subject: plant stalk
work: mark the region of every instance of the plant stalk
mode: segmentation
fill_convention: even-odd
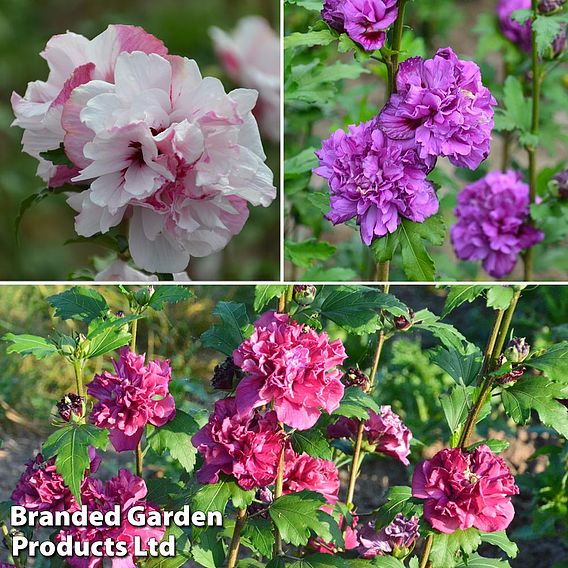
[[[396,78],[398,73],[399,61],[399,56],[404,28],[404,23],[406,4],[408,0],[398,0],[398,11],[397,18],[394,24],[391,49],[393,53],[390,56],[385,62],[387,69],[388,80],[387,81],[387,99],[396,91]],[[377,263],[376,274],[376,281],[383,283],[389,282],[390,261]]]
[[[130,349],[132,352],[136,352],[136,344],[137,336],[138,324],[138,320],[133,320],[131,324],[131,340]]]
[[[142,444],[140,440],[137,445],[135,450],[136,458],[136,473],[138,477],[142,478],[143,476],[143,457]]]
[[[533,25],[535,20],[538,15],[538,0],[531,0],[531,4],[532,16],[531,20],[532,30],[531,34],[532,42],[532,109],[531,134],[538,137],[540,118],[540,103],[542,80],[541,66],[539,60],[537,48],[537,35]],[[537,188],[537,151],[538,145],[532,142],[526,146],[528,155],[529,167],[529,172],[530,204],[535,203]],[[534,268],[534,259],[533,246],[526,251],[524,258],[524,281],[532,281]]]
[[[237,512],[236,522],[234,528],[232,537],[227,556],[227,568],[235,568],[237,562],[241,539],[241,533],[247,518],[247,508],[240,508]]]
[[[82,374],[83,376],[84,359],[78,359],[72,362],[73,364],[76,384],[76,388],[78,396],[84,398],[84,392]]]
[[[362,419],[359,423],[353,451],[353,455],[351,464],[346,501],[347,506],[351,509],[354,505],[353,501],[354,497],[355,489],[360,467],[362,461],[361,456],[361,450],[364,433],[365,422]],[[386,338],[384,330],[381,330],[378,337],[377,346],[374,356],[371,372],[369,376],[370,384],[369,389],[371,390],[374,384],[377,371],[380,359]],[[384,292],[389,293],[390,285],[387,281],[383,288]]]
[[[429,534],[427,538],[425,545],[420,561],[419,568],[425,568],[428,566],[428,562],[432,547],[433,543],[433,534]]]
[[[494,369],[504,346],[512,320],[521,292],[517,291],[514,296],[509,307],[506,312],[500,311],[497,316],[495,324],[489,341],[484,359],[483,370],[483,379],[480,392],[476,401],[469,412],[467,419],[458,444],[458,448],[464,449],[468,446],[480,413],[494,385],[494,378],[490,374]]]

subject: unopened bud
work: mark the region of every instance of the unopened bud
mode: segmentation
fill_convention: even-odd
[[[147,286],[137,290],[134,294],[134,299],[139,306],[144,306],[148,304],[150,300],[154,293],[154,286]]]
[[[85,399],[74,393],[67,393],[56,405],[60,416],[65,422],[70,422],[72,418],[81,419],[85,416]]]
[[[415,312],[413,310],[409,310],[409,314],[410,318],[409,319],[404,316],[398,316],[393,318],[394,325],[397,330],[401,331],[405,331],[409,329],[414,323]]]
[[[369,377],[358,368],[349,368],[345,373],[342,378],[342,382],[347,386],[355,386],[360,388],[363,390],[367,390],[370,385],[370,381]]]
[[[525,361],[528,356],[530,352],[530,345],[526,342],[526,338],[513,338],[509,343],[504,353],[506,360],[514,364],[521,363]]]
[[[219,390],[226,390],[230,391],[237,386],[236,385],[242,376],[242,371],[235,364],[232,357],[228,357],[224,362],[217,365],[214,370],[214,374],[211,383],[214,389]]]
[[[558,197],[561,199],[568,199],[568,169],[564,169],[553,176],[552,179],[557,189],[558,193]]]
[[[310,305],[314,302],[317,291],[315,285],[295,285],[293,291],[293,298],[296,303],[300,306],[306,306]]]
[[[512,366],[509,371],[495,377],[495,381],[499,384],[503,385],[510,384],[517,381],[521,377],[522,377],[525,371],[526,370],[524,366],[517,363],[514,363],[506,358],[504,354],[501,354],[498,360],[498,365],[501,367],[508,363]]]
[[[564,4],[565,4],[566,0],[540,0],[538,5],[538,9],[541,14],[547,14],[545,15],[551,14],[560,10]]]

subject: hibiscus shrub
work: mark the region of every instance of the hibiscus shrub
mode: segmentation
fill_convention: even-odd
[[[426,10],[443,9],[442,2],[401,0],[285,0],[286,28],[285,45],[287,242],[286,247],[287,270],[292,280],[388,280],[391,266],[396,280],[474,280],[478,273],[498,279],[523,273],[526,282],[536,274],[567,274],[567,255],[558,255],[556,244],[566,238],[566,152],[559,147],[568,140],[559,125],[566,89],[566,12],[563,0],[500,0],[494,14],[481,13],[475,32],[481,36],[475,62],[457,55],[462,48],[436,45],[436,40],[445,42],[448,28]],[[451,4],[459,15],[459,1]]]
[[[538,415],[543,426],[565,438],[568,434],[567,386],[568,342],[562,341],[532,348],[524,338],[512,337],[524,289],[512,286],[451,286],[444,309],[444,317],[467,302],[485,302],[494,320],[483,335],[488,338],[484,352],[450,324],[427,309],[416,311],[393,295],[371,287],[266,285],[255,287],[254,315],[243,304],[221,300],[213,312],[219,321],[201,335],[200,345],[227,358],[214,369],[211,385],[218,396],[210,415],[190,414],[178,409],[170,390],[171,372],[169,361],[136,353],[137,327],[149,310],[161,310],[166,303],[190,300],[192,293],[187,287],[122,288],[125,310],[114,315],[101,292],[78,286],[47,298],[56,318],[75,322],[73,335],[56,330],[48,337],[8,334],[9,351],[38,358],[60,357],[75,369],[76,390],[61,397],[53,423],[57,427],[22,474],[2,514],[14,503],[33,511],[74,511],[80,503],[100,512],[119,504],[125,514],[134,504],[149,510],[178,510],[186,504],[194,511],[221,511],[225,517],[224,528],[132,527],[124,521],[120,527],[65,527],[50,538],[92,542],[113,538],[131,543],[134,536],[162,539],[173,533],[177,541],[176,558],[162,559],[128,557],[116,562],[122,566],[186,565],[245,567],[422,567],[507,566],[519,551],[506,532],[516,515],[512,499],[529,480],[518,482],[501,454],[509,445],[497,429],[506,421],[522,425]],[[448,379],[430,404],[439,406],[444,417],[444,438],[425,460],[421,454],[422,444],[387,400],[388,388],[377,382],[386,373],[383,347],[416,333],[429,335],[434,346],[425,353]],[[410,468],[411,484],[389,487],[380,507],[372,511],[357,490],[363,461],[379,458]],[[533,480],[535,501],[550,521],[534,525],[545,535],[551,519],[561,519],[566,493],[566,476],[561,474],[566,451],[552,444],[545,486]],[[114,366],[84,377],[87,360],[112,356]],[[115,461],[105,450],[110,446],[130,459],[132,466],[113,470]],[[102,558],[67,558],[70,566],[102,566]],[[170,464],[157,475],[147,460],[161,455]],[[3,526],[9,543],[11,534],[7,514]],[[18,568],[27,565],[26,558],[15,558]]]

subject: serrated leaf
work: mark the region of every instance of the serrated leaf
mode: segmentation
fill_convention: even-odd
[[[404,565],[402,561],[394,557],[390,556],[378,556],[373,559],[372,566],[375,568],[404,568]]]
[[[445,371],[460,385],[469,385],[473,383],[477,377],[481,369],[483,359],[483,355],[479,349],[472,345],[468,353],[463,353],[454,349],[446,349],[441,347],[429,350],[428,354],[431,361]]]
[[[395,516],[399,513],[404,511],[409,501],[412,497],[412,491],[410,487],[406,486],[393,486],[389,488],[386,498],[386,502],[377,510],[377,522],[381,526],[385,526],[391,523]]]
[[[394,232],[396,233],[389,233],[383,237],[374,239],[370,247],[375,259],[378,263],[391,261],[400,244],[399,231]]]
[[[517,544],[511,541],[505,531],[497,531],[495,532],[482,532],[480,533],[482,541],[483,542],[496,546],[506,553],[508,557],[515,559],[517,557],[519,550]]]
[[[192,436],[199,430],[200,426],[190,415],[180,410],[176,410],[176,414],[174,418],[159,428],[149,425],[147,427],[147,442],[154,451],[162,456],[166,451],[189,473],[193,471],[195,464],[197,452],[191,441]]]
[[[547,50],[558,36],[564,32],[566,25],[566,15],[562,14],[556,15],[539,15],[532,21],[532,29],[536,34],[536,43],[538,55],[541,56],[545,54]]]
[[[510,305],[515,293],[511,287],[498,285],[489,287],[487,294],[487,306],[496,310],[506,310]]]
[[[552,346],[543,352],[535,354],[524,362],[525,365],[539,370],[543,372],[547,378],[564,384],[568,384],[568,342],[562,342]]]
[[[542,378],[537,378],[528,376],[520,379],[513,385],[502,390],[501,397],[507,415],[518,424],[524,424],[528,422],[532,409],[537,412],[542,423],[555,430],[563,436],[568,439],[568,413],[566,408],[555,399],[566,398],[567,393],[562,390],[562,386]]]
[[[255,285],[254,311],[258,313],[273,299],[281,296],[287,292],[287,285]]]
[[[339,407],[331,414],[364,420],[368,419],[369,415],[369,410],[372,410],[378,414],[381,411],[379,405],[367,394],[360,388],[355,386],[351,386],[346,388]]]
[[[189,537],[181,528],[172,523],[166,530],[161,542],[167,541],[171,534],[175,539],[175,548],[176,554],[174,557],[154,556],[149,556],[144,563],[144,568],[180,568],[186,564],[191,558],[191,543]]]
[[[88,424],[70,424],[53,433],[43,445],[42,452],[46,459],[56,456],[55,466],[58,473],[62,476],[64,481],[77,501],[81,506],[81,495],[80,491],[85,472],[90,467],[89,446],[103,450],[108,445],[108,431]]]
[[[438,533],[434,534],[433,544],[430,556],[433,568],[453,568],[460,560],[462,552],[468,555],[475,551],[481,543],[481,538],[478,529],[472,528],[465,530],[457,530],[450,534]]]
[[[519,79],[510,74],[506,79],[503,91],[503,98],[504,108],[497,108],[495,112],[495,129],[502,131],[512,131],[517,130],[528,133],[531,129],[532,101],[524,95],[523,87]]]
[[[435,266],[433,261],[425,247],[422,237],[415,226],[419,224],[404,220],[401,224],[398,230],[402,256],[402,266],[405,273],[409,280],[416,281],[433,281],[435,273]]]
[[[342,558],[328,554],[317,553],[291,562],[287,564],[287,568],[349,568],[347,562]],[[402,565],[400,563],[397,567]]]
[[[9,354],[13,353],[17,353],[24,356],[27,355],[32,355],[38,359],[42,359],[48,356],[54,355],[58,352],[56,346],[43,337],[25,334],[18,335],[11,333],[9,333],[3,336],[3,340],[12,343],[7,348],[6,352]]]
[[[466,389],[457,385],[451,390],[449,394],[445,394],[441,395],[440,400],[446,420],[448,424],[451,434],[455,433],[458,429],[460,425],[464,423],[467,416],[469,405],[469,398]]]
[[[498,454],[503,452],[509,447],[510,443],[506,440],[487,439],[485,440],[481,440],[471,445],[466,448],[470,451],[481,445],[487,445],[493,453]]]
[[[301,492],[284,495],[273,502],[269,509],[270,516],[280,533],[283,540],[295,546],[305,546],[313,533],[330,543],[333,539],[328,523],[334,523],[338,531],[339,529],[334,519],[328,515],[325,517],[321,515],[320,507],[325,504],[325,497],[313,491],[301,491]]]
[[[448,294],[441,317],[444,318],[464,303],[467,302],[471,303],[483,293],[486,288],[485,286],[475,285],[452,285]]]
[[[423,329],[431,333],[440,340],[443,345],[449,350],[455,350],[459,352],[466,352],[470,350],[469,344],[464,336],[452,325],[441,322],[439,317],[428,310],[424,309],[415,314],[415,323],[413,327],[416,329]]]
[[[313,428],[308,430],[296,430],[291,437],[291,442],[294,449],[298,454],[305,453],[315,458],[319,458],[331,461],[333,452],[331,447],[323,432],[317,428]]]
[[[165,304],[173,304],[191,299],[194,295],[192,291],[185,286],[177,285],[161,285],[155,287],[154,291],[148,303],[148,306],[158,311],[163,309]]]
[[[194,560],[202,566],[206,568],[217,568],[222,566],[225,558],[225,545],[221,536],[221,529],[217,527],[211,527],[201,532],[198,542],[194,542],[191,549],[191,554]]]
[[[310,174],[313,168],[317,167],[319,162],[317,157],[315,154],[316,148],[311,147],[304,150],[298,154],[284,161],[284,172],[285,178],[294,178],[306,174]]]
[[[395,297],[373,288],[353,287],[340,287],[325,291],[325,298],[321,306],[321,315],[352,333],[360,334],[373,332],[380,328],[381,324],[379,314],[380,310],[384,310],[395,316],[403,315],[409,319],[408,308]]]
[[[226,507],[231,495],[231,492],[228,481],[222,478],[215,484],[208,484],[199,489],[192,498],[192,510],[204,512],[206,516],[208,512],[219,512],[223,515]]]
[[[48,303],[55,309],[55,316],[64,320],[71,319],[83,321],[89,323],[93,320],[102,317],[108,313],[109,307],[104,297],[94,289],[86,287],[74,287],[65,291],[47,298]]]
[[[495,558],[486,558],[481,556],[477,554],[473,554],[467,558],[467,563],[461,562],[455,566],[458,568],[510,568],[510,565],[508,561]]]
[[[289,49],[303,47],[323,46],[328,45],[338,38],[328,30],[321,30],[319,31],[312,31],[305,33],[296,32],[284,37],[284,49]]]
[[[285,258],[297,266],[307,268],[314,264],[315,261],[325,261],[331,257],[336,251],[336,247],[325,241],[318,241],[315,237],[305,241],[297,243],[285,240]]]
[[[201,339],[205,346],[223,353],[228,356],[231,356],[233,352],[244,340],[243,329],[250,324],[246,310],[246,308],[243,304],[222,301],[218,303],[213,313],[221,319],[221,324],[217,324],[202,334]]]
[[[90,343],[87,358],[94,358],[113,351],[128,344],[131,338],[131,334],[128,327],[129,323],[140,318],[141,316],[132,315],[121,318],[111,319],[106,319],[98,318],[91,321],[88,328],[87,337]]]
[[[242,533],[243,544],[246,546],[251,547],[265,557],[270,557],[272,553],[272,548],[275,540],[271,524],[268,520],[257,517],[248,519]]]

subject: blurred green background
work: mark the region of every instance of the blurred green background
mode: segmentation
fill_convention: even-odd
[[[172,53],[194,58],[205,75],[220,76],[228,89],[234,88],[218,65],[208,33],[209,28],[214,25],[226,30],[233,29],[238,19],[248,14],[259,14],[267,18],[275,29],[279,29],[279,0],[209,0],[205,2],[172,0],[79,0],[70,2],[62,0],[0,0],[0,199],[2,203],[0,218],[0,280],[67,280],[80,269],[92,268],[88,260],[93,256],[106,257],[108,250],[98,246],[81,244],[63,245],[67,240],[75,237],[72,211],[65,203],[63,196],[53,196],[30,209],[23,218],[18,245],[14,228],[21,200],[43,188],[41,179],[35,176],[37,164],[35,159],[21,152],[22,129],[10,127],[13,117],[10,101],[12,91],[23,94],[28,82],[47,78],[47,63],[39,56],[50,36],[70,30],[90,38],[99,34],[111,23],[137,24],[162,40]],[[197,279],[271,280],[279,278],[279,205],[276,200],[269,209],[253,208],[247,225],[223,252],[205,259],[192,259],[189,269],[190,278]],[[265,141],[268,163],[275,175],[276,184],[279,179],[279,146]]]

